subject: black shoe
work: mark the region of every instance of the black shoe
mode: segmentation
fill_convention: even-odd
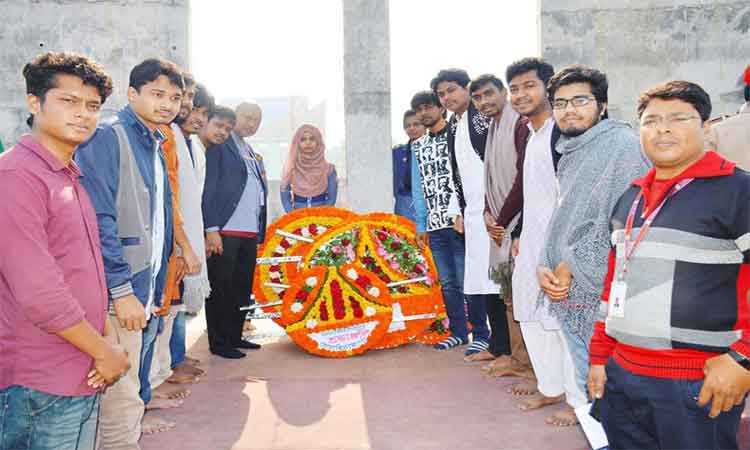
[[[211,350],[211,353],[218,356],[229,359],[240,359],[245,357],[246,355],[238,350],[233,348],[225,348],[221,349]]]
[[[260,349],[262,345],[255,343],[251,342],[243,339],[233,344],[233,347],[243,349]]]

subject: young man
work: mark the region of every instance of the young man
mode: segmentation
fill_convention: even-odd
[[[204,371],[197,367],[200,361],[186,356],[186,313],[198,313],[210,291],[210,287],[207,276],[203,220],[201,206],[203,186],[205,175],[205,153],[196,142],[197,133],[205,126],[209,115],[214,108],[214,100],[203,85],[196,84],[193,106],[184,120],[179,118],[183,110],[174,123],[180,122],[178,131],[173,124],[175,136],[180,134],[181,138],[177,137],[179,164],[180,201],[186,234],[200,260],[201,266],[200,272],[196,274],[187,274],[183,279],[182,299],[183,307],[175,316],[170,344],[171,369],[179,378],[201,376]]]
[[[453,229],[453,220],[448,213],[449,203],[454,191],[453,179],[447,140],[448,132],[444,109],[433,91],[423,91],[414,95],[411,101],[411,107],[416,113],[418,118],[428,131],[424,136],[413,143],[412,148],[413,153],[411,166],[412,196],[414,200],[417,244],[422,248],[430,246],[437,269],[452,336],[433,346],[439,350],[446,350],[468,343],[468,331],[463,290],[465,246],[463,236]]]
[[[392,162],[394,205],[394,213],[414,221],[414,211],[413,200],[411,192],[411,144],[416,140],[423,136],[425,132],[425,128],[417,117],[416,112],[410,109],[405,112],[403,118],[403,127],[409,139],[406,144],[395,146],[392,151]]]
[[[750,65],[746,67],[743,75],[744,87],[743,92],[745,102],[737,114],[722,120],[712,125],[706,140],[708,150],[714,150],[728,159],[736,162],[738,167],[744,170],[750,169]]]
[[[71,53],[46,53],[36,57],[23,68],[32,127],[31,134],[22,136],[17,145],[0,159],[0,187],[4,197],[0,205],[0,304],[0,420],[0,450],[94,449],[99,412],[99,391],[117,381],[129,368],[127,355],[102,336],[112,332],[107,317],[107,293],[95,213],[88,196],[79,183],[80,171],[72,159],[77,146],[89,138],[96,128],[101,106],[112,91],[112,81],[100,65],[85,57]]]
[[[236,122],[236,114],[232,109],[222,106],[216,106],[209,115],[205,126],[201,129],[197,135],[206,154],[207,154],[209,149],[222,144],[229,138]]]
[[[578,405],[586,402],[585,393],[572,381],[566,384],[565,372],[573,373],[573,364],[557,319],[551,315],[546,303],[540,305],[538,301],[540,292],[536,272],[549,221],[558,201],[557,184],[555,170],[554,145],[561,135],[552,116],[552,109],[547,96],[546,85],[554,73],[553,66],[538,58],[526,58],[509,65],[506,72],[510,94],[510,102],[515,111],[527,118],[530,133],[526,146],[523,167],[523,230],[514,239],[513,243],[516,250],[513,278],[513,313],[520,326],[536,379],[536,385],[524,390],[516,389],[516,394],[531,393],[530,397],[517,404],[522,411],[531,410],[558,403],[567,397],[569,405]]]
[[[161,146],[165,136],[157,127],[170,123],[179,112],[184,85],[180,69],[172,62],[156,59],[147,59],[133,68],[129,76],[128,103],[111,122],[101,125],[92,138],[83,145],[75,155],[85,174],[82,182],[92,199],[97,215],[110,299],[110,310],[116,317],[114,330],[131,359],[131,374],[105,393],[102,402],[101,436],[103,449],[137,448],[145,406],[151,399],[149,377],[154,343],[161,320],[154,314],[161,306],[167,271],[167,261],[172,252],[173,234],[173,215],[171,193]],[[161,431],[165,426],[164,422],[150,415],[143,425],[143,432]]]
[[[591,345],[591,367],[588,382],[590,395],[601,403],[601,421],[612,449],[722,448],[738,449],[737,433],[750,382],[750,326],[747,313],[747,299],[750,252],[750,176],[714,152],[704,150],[704,139],[712,106],[709,96],[699,85],[684,81],[674,81],[649,89],[639,98],[640,138],[643,149],[655,167],[633,183],[616,204],[611,217],[612,238],[608,272],[599,315]]]
[[[234,128],[226,142],[212,148],[207,152],[206,179],[203,195],[203,212],[208,258],[208,274],[211,285],[211,294],[206,304],[206,317],[210,351],[217,356],[233,359],[244,358],[245,354],[237,349],[258,349],[261,345],[242,339],[245,314],[239,309],[249,304],[252,292],[252,275],[254,271],[258,242],[262,242],[265,230],[266,210],[266,189],[258,162],[252,149],[243,139],[256,133],[260,120],[254,120],[256,106],[245,102],[237,107]]]
[[[507,92],[501,80],[493,75],[487,74],[479,77],[471,82],[469,89],[473,104],[480,112],[491,119],[487,135],[484,160],[485,206],[483,214],[486,231],[490,238],[489,251],[489,268],[492,278],[500,282],[501,273],[510,270],[511,231],[517,226],[523,202],[523,191],[522,170],[526,141],[529,134],[525,119],[515,112],[507,101]],[[518,325],[508,311],[502,296],[486,295],[485,299],[491,331],[490,347],[486,350],[467,358],[471,360],[490,360],[493,364],[489,369],[493,375],[521,375],[534,378]]]
[[[488,327],[486,306],[488,295],[497,301],[500,286],[489,278],[489,255],[490,239],[486,231],[484,221],[485,192],[484,179],[484,151],[490,119],[476,109],[471,102],[468,86],[470,79],[465,71],[458,69],[441,70],[436,77],[431,80],[430,86],[446,109],[453,113],[448,124],[448,150],[450,154],[455,188],[450,213],[454,218],[454,228],[466,237],[463,290],[468,306],[469,320],[472,325],[472,343],[465,352],[465,357],[488,349],[490,332]],[[507,323],[504,330],[497,331],[503,334],[501,340],[508,341]]]
[[[581,392],[585,392],[585,384],[588,367],[588,345],[599,304],[599,297],[605,275],[609,239],[608,218],[616,201],[632,180],[646,172],[650,164],[639,148],[638,140],[629,125],[608,119],[606,114],[608,82],[604,74],[592,68],[577,65],[564,68],[550,79],[548,86],[549,95],[552,99],[553,115],[562,135],[555,149],[563,155],[558,165],[559,202],[547,229],[546,239],[537,273],[540,286],[551,301],[549,308],[560,323],[574,366],[574,380],[570,378],[573,374],[566,373],[567,383],[576,382]],[[568,426],[578,423],[573,410],[585,402],[584,397],[547,420],[556,426]]]

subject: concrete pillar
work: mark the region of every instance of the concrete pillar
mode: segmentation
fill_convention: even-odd
[[[610,82],[609,94],[611,116],[632,122],[636,120],[636,101],[640,93],[658,83],[674,79],[683,79],[701,84],[711,96],[715,115],[734,112],[743,101],[736,83],[746,65],[750,60],[750,1],[726,0],[541,0],[541,39],[543,56],[558,69],[567,64],[583,62],[606,72]]]
[[[2,63],[0,67],[0,136],[8,148],[20,135],[26,132],[25,84],[20,70],[36,54],[46,51],[74,51],[94,58],[105,67],[114,80],[114,92],[104,105],[103,118],[108,116],[125,104],[129,73],[134,65],[147,57],[165,57],[184,67],[189,66],[189,0],[151,0],[105,1],[77,0],[37,0],[31,1],[0,1],[3,24],[0,28],[0,51]]]
[[[342,0],[344,21],[344,82],[345,106],[347,185],[348,207],[358,212],[391,211],[393,206],[392,183],[390,99],[390,50],[388,0]]]

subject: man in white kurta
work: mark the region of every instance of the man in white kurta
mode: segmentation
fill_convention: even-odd
[[[544,87],[546,83],[537,75],[541,62],[529,65],[528,61],[526,66],[519,66],[520,74],[509,79],[512,106],[529,119],[530,136],[527,142],[523,170],[523,225],[512,280],[514,317],[520,324],[526,346],[537,380],[537,393],[519,403],[521,410],[535,409],[561,401],[564,394],[568,405],[575,407],[586,402],[586,396],[575,384],[574,366],[558,321],[550,313],[547,307],[549,300],[545,297],[540,297],[541,292],[536,273],[549,222],[558,203],[558,190],[553,158],[552,140],[555,123]],[[534,109],[529,106],[535,100],[540,103]],[[509,73],[517,73],[512,64]],[[547,76],[553,75],[550,65]],[[525,70],[539,65],[536,69]]]

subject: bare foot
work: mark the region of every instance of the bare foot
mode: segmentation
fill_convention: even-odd
[[[545,421],[546,423],[552,425],[559,427],[564,427],[573,426],[579,423],[574,411],[570,406],[566,406],[564,410],[556,413],[549,417]]]
[[[178,384],[187,384],[196,382],[199,380],[196,376],[182,372],[177,371],[173,371],[173,373],[166,381],[167,383]]]
[[[168,409],[180,407],[184,401],[177,399],[152,398],[150,402],[144,406],[147,411],[151,410],[162,409]]]
[[[189,365],[195,366],[200,364],[200,360],[185,355],[184,358],[184,363],[188,364]]]
[[[183,363],[176,365],[173,369],[173,371],[181,374],[185,374],[193,376],[200,376],[205,374],[204,370],[197,367],[183,362]]]
[[[503,355],[496,358],[488,364],[482,367],[482,370],[489,373],[497,369],[512,365],[512,358],[507,355]]]
[[[190,394],[190,390],[186,388],[176,385],[168,383],[163,383],[156,388],[152,390],[152,395],[154,398],[169,399],[184,399]]]
[[[518,408],[523,411],[528,411],[543,408],[543,407],[559,403],[564,400],[564,395],[559,396],[555,397],[548,397],[538,392],[537,392],[530,397],[522,401],[517,404]]]
[[[247,333],[252,332],[256,330],[256,327],[248,320],[247,319],[244,323],[243,328],[243,332]]]
[[[142,429],[142,434],[149,435],[161,432],[165,432],[173,430],[176,426],[176,423],[167,421],[163,419],[149,415],[145,415],[142,421],[141,427]]]
[[[509,393],[516,396],[526,396],[531,395],[537,393],[537,387],[536,382],[522,381],[523,382],[516,383],[510,386],[507,391]]]
[[[468,362],[491,361],[496,360],[495,356],[489,352],[489,351],[486,350],[464,357],[464,361]]]

